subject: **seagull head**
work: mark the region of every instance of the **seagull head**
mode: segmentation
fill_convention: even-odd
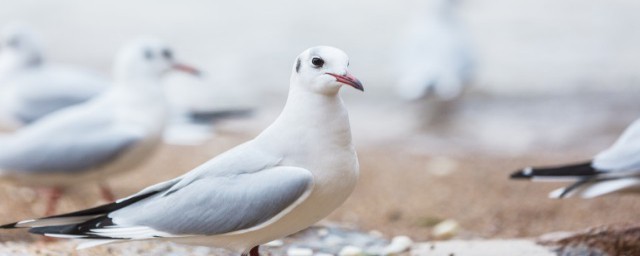
[[[349,86],[361,91],[364,91],[362,83],[350,73],[348,68],[349,64],[349,57],[341,50],[333,47],[325,46],[316,46],[308,49],[298,56],[294,64],[292,75],[292,85],[321,94],[336,94],[343,85]]]
[[[160,40],[153,38],[140,38],[126,45],[119,53],[116,59],[115,68],[114,67],[116,80],[155,80],[160,78],[167,72],[174,70],[185,72],[193,75],[197,75],[201,74],[198,70],[188,65],[176,61],[174,55],[173,51],[167,44]]]
[[[42,62],[42,52],[39,38],[30,28],[22,24],[17,23],[13,23],[5,26],[0,32],[0,60],[5,63],[2,65],[10,65],[16,68],[31,67],[40,65]]]

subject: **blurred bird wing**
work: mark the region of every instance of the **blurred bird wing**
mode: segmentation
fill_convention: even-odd
[[[118,156],[121,152],[144,138],[146,132],[137,127],[130,127],[114,124],[108,109],[102,112],[94,111],[73,107],[74,109],[64,110],[33,125],[13,135],[3,139],[3,146],[0,150],[0,169],[17,172],[36,173],[68,172],[81,171],[98,166]],[[100,110],[100,108],[90,108],[89,110]]]
[[[629,171],[634,172],[640,172],[640,119],[629,126],[615,143],[612,147],[598,154],[594,159],[593,164],[594,168],[605,171],[618,171],[625,172]]]
[[[593,198],[616,192],[635,188],[640,187],[640,178],[625,178],[621,179],[599,180],[596,181],[585,183],[581,186],[573,190],[567,191],[568,188],[560,188],[553,191],[549,194],[549,198],[558,198],[579,196],[583,198]]]
[[[24,123],[30,123],[60,109],[84,102],[98,95],[108,87],[108,83],[100,77],[82,73],[78,71],[74,72],[68,69],[44,69],[46,70],[37,71],[33,74],[26,74],[15,80],[9,86],[15,87],[14,91],[16,95],[15,113]]]

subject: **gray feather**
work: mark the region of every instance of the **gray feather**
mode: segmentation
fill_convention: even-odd
[[[109,215],[119,227],[134,226],[147,226],[159,231],[180,235],[191,235],[195,234],[210,235],[227,233],[254,227],[271,219],[291,205],[303,195],[310,187],[313,182],[313,177],[310,172],[304,169],[295,167],[276,167],[251,173],[219,177],[212,176],[200,178],[177,190],[170,194],[165,194],[153,197],[117,211]]]
[[[123,127],[113,125],[113,115],[98,102],[87,107],[83,105],[59,112],[45,118],[41,121],[12,135],[4,137],[0,141],[0,169],[7,172],[47,173],[84,171],[90,168],[97,167],[119,156],[122,152],[142,139],[144,135],[137,131]]]

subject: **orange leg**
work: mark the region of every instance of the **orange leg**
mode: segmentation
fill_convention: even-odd
[[[100,191],[102,198],[108,202],[113,202],[115,201],[115,197],[111,190],[106,183],[101,183],[100,185],[99,183]]]
[[[63,192],[62,188],[54,187],[53,188],[49,188],[45,190],[47,195],[47,206],[44,214],[45,216],[49,216],[55,214],[56,212],[58,202]]]

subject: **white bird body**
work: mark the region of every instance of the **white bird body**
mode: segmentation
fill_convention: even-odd
[[[296,85],[292,87],[287,104],[279,118],[268,128],[253,140],[228,152],[232,155],[236,152],[249,150],[268,157],[275,161],[280,160],[278,165],[302,167],[313,174],[313,186],[308,196],[303,197],[279,215],[261,225],[245,230],[237,231],[226,234],[207,237],[191,237],[174,240],[180,242],[229,248],[241,252],[258,244],[263,244],[299,231],[321,220],[344,202],[352,192],[357,182],[359,167],[355,150],[352,143],[348,115],[340,97],[320,95],[295,90]]]
[[[351,137],[348,114],[338,93],[341,86],[346,84],[363,91],[361,83],[347,72],[348,59],[345,53],[332,47],[314,47],[302,53],[297,59],[292,74],[288,99],[282,113],[273,123],[254,139],[238,146],[210,160],[180,177],[147,188],[134,195],[111,204],[73,213],[6,225],[1,228],[32,227],[31,232],[55,237],[105,239],[91,240],[80,248],[132,239],[161,239],[184,243],[220,247],[247,254],[256,255],[258,245],[300,231],[325,217],[343,203],[354,189],[358,176],[359,165]]]
[[[16,135],[16,139],[4,141],[10,143],[20,143],[22,138],[38,138],[46,140],[43,136],[49,135],[56,136],[52,131],[71,131],[77,127],[80,134],[85,129],[79,121],[95,118],[99,115],[98,125],[108,125],[119,131],[142,138],[126,150],[126,154],[121,154],[113,161],[91,167],[91,169],[80,172],[44,172],[40,173],[22,172],[18,170],[3,170],[0,165],[0,172],[4,180],[12,180],[23,185],[40,187],[44,186],[65,187],[81,184],[87,181],[103,180],[115,174],[132,169],[143,162],[142,160],[152,153],[161,141],[161,137],[167,113],[167,107],[163,99],[164,95],[156,83],[143,86],[116,85],[90,101],[61,110],[43,118],[36,125],[25,127],[14,135],[5,137],[10,139]],[[72,131],[68,136],[75,136]]]
[[[98,74],[85,69],[48,63],[44,58],[40,44],[36,36],[31,33],[26,27],[14,25],[3,28],[0,44],[4,48],[0,52],[0,128],[7,130],[14,130],[37,120],[60,109],[84,102],[98,95],[108,87],[109,82]]]
[[[119,54],[114,65],[115,75],[114,84],[100,95],[86,102],[62,109],[14,133],[0,137],[0,178],[26,185],[42,187],[53,189],[47,213],[53,213],[58,196],[63,188],[91,181],[101,183],[103,197],[112,202],[113,196],[103,183],[105,179],[115,174],[133,169],[149,158],[161,142],[168,112],[168,108],[161,84],[161,76],[173,68],[193,73],[198,72],[194,69],[175,62],[169,48],[158,40],[146,38],[137,40],[126,46]]]
[[[108,88],[109,82],[98,74],[85,69],[53,64],[46,61],[43,51],[37,36],[26,27],[19,24],[11,24],[3,28],[0,38],[0,45],[2,49],[0,53],[0,129],[9,130],[14,130],[37,120],[58,110],[84,102],[98,95]]]

